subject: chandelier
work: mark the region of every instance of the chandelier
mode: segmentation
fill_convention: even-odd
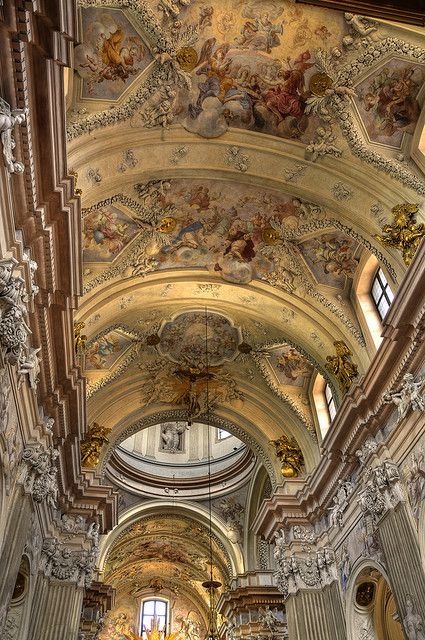
[[[216,590],[223,584],[217,580],[214,580],[213,573],[213,557],[212,534],[212,507],[211,484],[211,440],[210,417],[209,390],[209,362],[208,339],[208,317],[207,308],[205,308],[205,361],[206,383],[206,415],[207,437],[208,473],[208,491],[209,537],[209,580],[203,582],[202,586],[207,590],[209,598],[208,628],[205,640],[217,640],[218,636],[216,602]]]

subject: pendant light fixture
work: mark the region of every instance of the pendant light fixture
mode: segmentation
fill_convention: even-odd
[[[202,586],[208,591],[209,599],[208,630],[205,640],[218,640],[216,602],[216,590],[223,584],[213,578],[213,557],[212,534],[212,507],[211,484],[211,439],[210,416],[209,393],[209,363],[208,340],[208,315],[207,308],[205,308],[205,361],[206,383],[206,414],[207,436],[208,474],[208,497],[209,519],[209,580],[203,582]]]

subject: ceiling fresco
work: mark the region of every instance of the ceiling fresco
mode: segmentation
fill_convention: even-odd
[[[423,192],[413,167],[399,166],[395,150],[406,146],[404,139],[414,131],[423,101],[425,51],[420,49],[421,40],[418,35],[366,17],[279,0],[254,1],[222,0],[209,5],[195,0],[179,3],[168,0],[143,2],[111,0],[81,0],[82,43],[75,50],[75,89],[72,107],[68,115],[70,139],[129,118],[134,129],[156,129],[179,125],[196,136],[212,139],[222,136],[230,129],[250,130],[285,140],[296,140],[306,145],[306,156],[314,161],[327,155],[339,157],[348,145],[354,155]],[[105,99],[113,104],[105,111]]]
[[[86,321],[87,347],[80,360],[86,376],[90,415],[101,414],[121,429],[129,415],[134,422],[156,412],[178,412],[195,419],[209,412],[243,417],[248,423],[253,412],[287,416],[293,435],[318,444],[310,390],[317,372],[324,376],[340,402],[337,377],[325,369],[327,356],[335,358],[334,341],[342,341],[361,377],[373,355],[373,341],[353,299],[364,267],[375,260],[382,266],[395,292],[406,268],[398,251],[378,241],[384,225],[392,223],[392,208],[401,202],[418,203],[425,187],[409,154],[425,96],[425,54],[416,30],[346,13],[280,0],[218,0],[213,3],[196,0],[79,0],[81,37],[75,51],[73,80],[69,83],[68,107],[69,162],[82,190],[83,299],[77,319]],[[171,562],[160,549],[147,545],[142,562]],[[262,437],[270,430],[277,439],[283,427],[278,419],[257,425]],[[208,367],[206,360],[205,332],[208,336]]]
[[[131,263],[134,275],[173,269],[201,269],[218,278],[237,284],[248,284],[255,279],[275,284],[280,274],[283,287],[293,291],[297,286],[297,276],[313,278],[316,283],[343,289],[347,279],[354,276],[358,263],[355,254],[360,245],[341,232],[321,233],[328,214],[322,207],[273,190],[215,180],[174,179],[137,185],[140,203],[127,197],[124,213],[123,205],[99,203],[83,211],[83,227],[84,258],[89,289],[93,274],[105,270],[103,263],[114,261],[111,274],[115,274],[121,258],[125,269]],[[316,226],[318,231],[313,239],[310,230]],[[288,241],[293,249],[288,256]],[[302,234],[304,228],[308,237],[304,240]],[[332,227],[334,222],[330,219],[326,225]]]
[[[86,370],[96,370],[109,369],[115,365],[116,363],[132,344],[133,340],[118,330],[112,330],[90,341],[85,353],[85,361],[84,365]]]
[[[86,8],[81,12],[82,20],[83,43],[77,46],[75,50],[75,68],[82,80],[82,98],[93,100],[116,100],[152,61],[153,57],[149,49],[126,15],[121,10]]]
[[[310,362],[292,346],[286,345],[277,349],[271,350],[269,357],[270,364],[279,382],[282,386],[299,387],[305,387],[310,380],[313,372],[313,368]]]
[[[355,102],[370,141],[393,147],[400,148],[405,133],[413,133],[420,113],[421,107],[418,101],[418,95],[425,80],[425,66],[417,63],[407,63],[397,58],[392,58],[356,86],[356,93]]]
[[[168,584],[177,582],[190,592],[194,592],[202,600],[207,601],[207,595],[201,583],[209,578],[209,541],[208,532],[204,527],[185,517],[159,514],[156,518],[142,519],[127,528],[114,544],[109,552],[104,569],[105,579],[121,593],[132,593],[154,577],[166,580]],[[221,543],[213,536],[214,578],[225,584],[229,579],[229,559]]]
[[[83,262],[112,262],[139,231],[137,223],[128,215],[116,207],[109,205],[101,208],[84,219],[83,243]]]

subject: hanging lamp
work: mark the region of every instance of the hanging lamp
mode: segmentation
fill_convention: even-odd
[[[216,590],[223,584],[213,578],[213,558],[212,535],[212,508],[211,485],[211,439],[210,418],[209,395],[209,363],[208,340],[208,317],[207,308],[205,308],[205,356],[206,384],[206,404],[207,444],[208,466],[208,494],[209,516],[209,580],[203,582],[202,585],[208,592],[209,596],[209,605],[208,628],[205,640],[218,640],[216,602]]]

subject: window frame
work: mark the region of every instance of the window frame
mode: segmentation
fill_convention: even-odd
[[[164,598],[159,598],[150,596],[146,596],[141,602],[140,619],[140,632],[141,636],[144,640],[147,639],[147,635],[144,629],[144,618],[146,617],[152,620],[156,615],[158,616],[156,609],[157,609],[156,604],[159,603],[165,604],[165,616],[161,615],[159,617],[165,618],[164,624],[161,623],[160,628],[167,628],[169,620],[169,601]],[[153,614],[144,614],[145,605],[150,602],[154,602],[154,610]]]
[[[388,312],[394,299],[394,295],[387,279],[381,267],[378,267],[373,277],[370,290],[370,294],[374,304],[377,313],[382,323]],[[381,314],[380,305],[384,299],[388,307],[385,314]],[[373,292],[376,284],[378,285],[379,293],[376,298]]]

